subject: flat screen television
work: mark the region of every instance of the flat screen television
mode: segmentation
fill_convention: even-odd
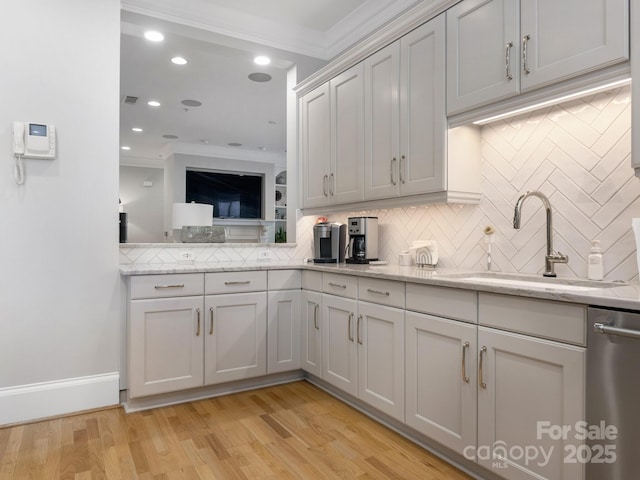
[[[224,173],[213,171],[186,170],[186,203],[194,202],[213,205],[213,218],[263,219],[263,175],[254,174]]]

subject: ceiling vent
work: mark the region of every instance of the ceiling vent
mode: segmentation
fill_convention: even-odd
[[[124,96],[122,103],[131,105],[135,105],[138,99],[138,97],[126,95],[127,96]]]

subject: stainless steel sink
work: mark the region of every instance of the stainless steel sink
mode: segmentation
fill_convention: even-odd
[[[600,289],[624,286],[626,283],[596,281],[573,279],[564,279],[505,274],[481,273],[467,273],[465,274],[458,274],[442,275],[441,278],[450,278],[470,283],[486,285],[492,285],[524,289],[531,289],[551,291],[586,292],[592,291]]]

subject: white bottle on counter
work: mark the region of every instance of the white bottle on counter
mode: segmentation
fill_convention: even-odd
[[[603,262],[603,257],[601,249],[599,240],[593,240],[592,244],[588,258],[588,278],[592,280],[602,280],[604,275]]]

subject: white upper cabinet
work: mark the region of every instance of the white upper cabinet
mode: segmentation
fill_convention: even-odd
[[[447,10],[447,110],[449,114],[460,112],[470,108],[515,95],[519,92],[519,55],[518,0],[466,0]]]
[[[496,0],[465,0],[447,11],[447,111],[449,115],[462,112],[611,65],[625,60],[629,57],[628,4],[625,0]]]
[[[365,60],[365,199],[375,199],[440,191],[444,189],[445,138],[446,120],[444,96],[445,92],[445,18],[441,16],[419,27]]]
[[[305,95],[300,99],[300,158],[302,167],[303,189],[303,207],[307,208],[362,201],[363,197],[364,141],[363,68],[362,64],[358,64]]]
[[[300,156],[302,169],[303,189],[303,204],[304,208],[329,205],[329,196],[328,183],[330,172],[330,120],[329,83],[318,87],[300,99]]]
[[[331,121],[331,169],[328,181],[328,188],[331,203],[335,204],[361,201],[363,197],[364,139],[364,123],[363,64],[358,64],[330,81]]]
[[[387,198],[398,194],[399,190],[398,167],[400,152],[399,140],[400,136],[400,104],[399,100],[400,62],[400,42],[398,41],[375,53],[364,61],[365,121],[365,174],[364,193],[366,199]]]
[[[529,0],[521,2],[521,33],[523,49],[523,60],[521,82],[522,91],[566,78],[604,66],[626,60],[629,56],[628,23],[628,2],[624,0],[564,0],[560,3],[556,0]]]
[[[405,195],[427,193],[446,189],[444,174],[446,121],[445,96],[446,83],[445,78],[445,18],[441,15],[406,35],[400,40],[401,52],[400,110],[401,138],[401,150],[399,170],[400,194]]]

